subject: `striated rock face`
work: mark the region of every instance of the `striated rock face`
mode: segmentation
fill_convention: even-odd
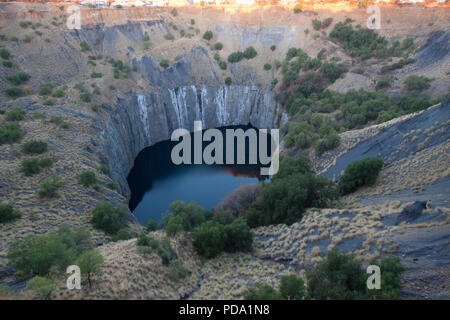
[[[270,90],[262,91],[255,86],[226,86],[217,84],[217,85],[188,86],[162,89],[156,92],[148,93],[131,93],[125,98],[119,100],[115,111],[107,121],[100,137],[103,142],[103,155],[108,162],[111,169],[111,177],[119,182],[122,193],[129,194],[128,185],[126,179],[136,157],[141,150],[158,142],[170,139],[173,129],[182,128],[193,131],[194,120],[202,121],[203,129],[234,125],[245,125],[250,124],[258,128],[279,128],[288,118],[281,110],[279,104],[275,102],[273,94]]]

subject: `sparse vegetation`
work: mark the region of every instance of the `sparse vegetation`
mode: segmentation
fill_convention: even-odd
[[[20,121],[24,119],[26,111],[20,108],[21,107],[13,106],[10,110],[5,113],[5,120],[8,121]]]
[[[57,196],[57,190],[64,185],[64,184],[58,176],[51,176],[43,181],[41,184],[41,187],[38,193],[41,197],[45,197],[50,198]]]
[[[407,78],[404,82],[405,87],[407,91],[414,91],[419,92],[428,89],[430,86],[430,79],[427,78],[422,76],[412,75]]]
[[[23,135],[18,124],[16,123],[7,123],[0,127],[0,145],[6,143],[12,144],[13,143],[20,141],[23,136]]]
[[[78,181],[77,179],[78,184],[82,185],[86,187],[96,186],[97,184],[97,180],[94,172],[88,170],[83,172],[78,176]]]
[[[0,203],[0,223],[8,223],[20,218],[21,217],[21,213],[18,209],[14,209],[11,204],[5,203]]]
[[[48,148],[48,144],[47,143],[40,140],[29,140],[22,145],[22,152],[28,154],[41,154],[47,152]]]

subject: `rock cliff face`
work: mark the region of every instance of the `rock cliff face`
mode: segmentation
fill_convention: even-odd
[[[125,98],[119,99],[116,109],[107,121],[100,137],[103,142],[103,154],[111,169],[111,177],[120,183],[121,193],[128,194],[129,190],[126,179],[136,157],[141,150],[158,142],[170,139],[173,129],[182,128],[192,131],[195,120],[202,121],[203,129],[213,128],[232,125],[245,125],[250,124],[258,128],[277,128],[288,119],[275,101],[272,92],[268,90],[262,91],[255,86],[226,86],[217,84],[215,85],[189,86],[173,88],[166,88],[150,93],[131,93]]]

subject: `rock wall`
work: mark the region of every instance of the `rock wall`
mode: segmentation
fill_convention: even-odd
[[[100,139],[103,143],[103,150],[102,154],[111,169],[111,177],[120,183],[120,189],[123,194],[128,195],[129,190],[126,178],[133,165],[135,158],[141,150],[158,142],[170,139],[173,129],[182,128],[192,131],[195,120],[201,120],[204,129],[235,125],[243,125],[250,124],[258,128],[277,128],[286,122],[287,116],[282,112],[279,104],[275,102],[273,94],[270,90],[263,91],[254,86],[226,86],[217,84],[217,85],[188,86],[173,88],[165,88],[156,92],[146,93],[129,93],[127,97],[118,100],[117,106],[106,122],[104,130],[101,132]]]

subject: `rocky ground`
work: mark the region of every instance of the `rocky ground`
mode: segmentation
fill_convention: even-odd
[[[93,229],[88,221],[93,207],[101,201],[127,203],[126,176],[138,152],[149,144],[168,138],[155,132],[163,124],[168,131],[182,121],[192,121],[192,112],[206,106],[222,105],[210,115],[225,114],[224,123],[246,122],[251,112],[263,124],[279,125],[283,118],[282,111],[276,108],[270,82],[273,77],[280,76],[275,70],[263,71],[264,62],[283,58],[289,47],[300,47],[313,56],[323,48],[350,65],[351,58],[324,34],[313,31],[310,21],[334,15],[334,23],[350,16],[362,25],[368,19],[364,9],[335,13],[325,10],[309,11],[296,15],[290,10],[278,8],[234,15],[230,12],[210,9],[202,10],[201,17],[193,8],[180,9],[176,18],[165,9],[133,8],[125,10],[82,10],[87,23],[81,30],[66,30],[64,10],[52,5],[0,4],[0,33],[20,40],[0,43],[11,52],[12,69],[0,68],[0,92],[9,86],[6,77],[19,71],[31,74],[28,97],[13,100],[0,95],[0,110],[8,110],[15,104],[28,112],[20,125],[24,133],[23,142],[0,145],[0,202],[8,201],[22,211],[22,218],[12,223],[0,226],[0,281],[18,289],[25,287],[23,282],[16,279],[6,260],[6,254],[11,242],[30,234],[46,234],[64,222],[73,227],[83,225],[91,231],[105,260],[104,275],[95,281],[93,288],[74,293],[66,290],[62,279],[56,298],[121,299],[204,299],[241,298],[245,289],[261,281],[276,286],[281,275],[288,273],[304,275],[304,271],[318,261],[333,247],[345,252],[353,252],[363,261],[391,254],[399,255],[407,269],[403,277],[405,298],[449,298],[449,273],[450,215],[448,200],[449,188],[449,143],[450,107],[448,101],[417,114],[409,115],[378,125],[341,134],[342,146],[317,158],[312,155],[315,172],[336,179],[349,162],[368,156],[382,157],[386,164],[375,186],[345,197],[334,209],[308,209],[302,221],[289,226],[279,225],[255,229],[255,249],[253,253],[224,254],[210,261],[203,261],[194,253],[190,236],[179,236],[171,240],[179,258],[188,266],[191,274],[180,283],[172,283],[166,279],[168,269],[156,255],[142,255],[136,250],[135,239],[110,243],[107,235]],[[436,96],[448,92],[449,82],[448,49],[449,12],[447,8],[410,7],[400,8],[382,8],[387,25],[380,30],[390,41],[410,37],[416,38],[419,47],[415,63],[395,74],[394,91],[410,73],[434,77],[429,93]],[[53,158],[54,166],[35,176],[25,177],[19,171],[21,161],[29,156],[20,153],[21,143],[38,138],[48,143],[49,151],[44,155]],[[247,63],[235,64],[222,71],[214,60],[212,46],[218,40],[225,46],[220,54],[223,59],[234,51],[254,44],[259,56]],[[351,73],[336,82],[334,88],[343,91],[359,86],[373,90],[375,75],[382,66],[368,63],[364,75]],[[54,173],[65,182],[56,199],[44,200],[37,195],[41,181]],[[54,106],[46,106],[37,91],[43,82],[52,82],[66,91],[65,98],[54,98]],[[107,57],[121,60],[137,69],[126,78],[115,79]],[[76,183],[77,176],[86,168],[95,171],[100,184],[98,189],[82,187]],[[93,94],[93,103],[81,102],[75,85],[80,82]],[[235,82],[228,90],[228,102],[217,102],[217,97],[223,95],[225,76],[232,76]],[[19,27],[19,22],[24,20],[42,24],[36,29]],[[91,52],[81,52],[79,43],[84,40],[91,44]],[[97,168],[102,163],[110,166],[110,175],[102,174]],[[211,42],[201,39],[207,29],[215,33]],[[162,58],[171,60],[168,70],[158,66]],[[139,104],[139,94],[144,94],[147,101],[143,109]],[[145,31],[150,37],[148,48],[142,41]],[[177,118],[179,108],[186,110],[186,118]],[[120,182],[117,191],[107,186],[113,181]],[[68,128],[57,124],[55,116],[68,123]],[[180,37],[180,29],[192,34],[192,38]],[[102,72],[102,78],[91,78],[91,72]],[[257,101],[265,113],[252,110]],[[134,231],[142,228],[130,217]],[[218,125],[206,116],[205,124]],[[278,47],[274,52],[268,48],[273,43]],[[186,96],[197,102],[186,104]],[[164,39],[170,32],[175,40]],[[102,57],[95,60],[89,59],[93,55]],[[100,104],[98,112],[91,107]],[[93,44],[97,35],[100,44]],[[250,110],[242,115],[238,110]]]

